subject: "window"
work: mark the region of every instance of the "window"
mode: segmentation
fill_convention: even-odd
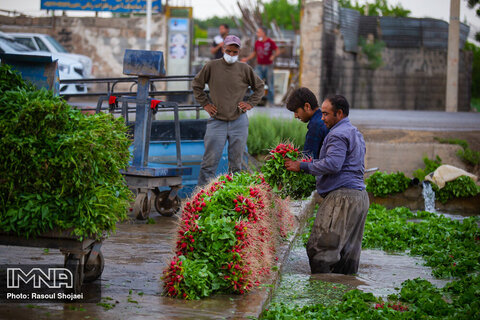
[[[47,36],[46,38],[54,47],[57,51],[58,52],[62,52],[67,53],[68,51],[58,42],[53,38],[51,36]]]
[[[15,40],[20,43],[28,47],[33,50],[38,50],[38,49],[34,42],[33,43],[33,39],[24,37],[15,37]]]
[[[44,43],[39,37],[34,37],[35,40],[38,46],[40,51],[43,51],[50,52],[50,51],[46,45]]]

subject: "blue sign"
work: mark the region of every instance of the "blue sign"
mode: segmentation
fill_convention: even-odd
[[[72,10],[95,11],[125,12],[146,12],[146,8],[147,0],[71,0],[67,1],[63,0],[41,0],[41,9],[50,10]],[[152,12],[162,12],[161,0],[152,0]]]

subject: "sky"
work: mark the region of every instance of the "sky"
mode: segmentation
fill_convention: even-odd
[[[162,0],[162,4],[167,2],[172,6],[192,6],[194,18],[203,19],[217,15],[217,16],[240,15],[237,5],[237,1],[241,3],[255,3],[256,0]],[[388,0],[388,3],[392,5],[400,4],[405,8],[411,10],[411,16],[420,18],[427,17],[449,21],[450,0]],[[15,10],[32,15],[46,15],[45,11],[40,10],[40,0],[0,0],[0,9],[7,10]],[[460,0],[460,20],[463,22],[467,21],[473,28],[480,32],[480,17],[477,17],[474,10],[468,8],[466,0]],[[78,15],[82,13],[69,10],[68,15]],[[369,2],[366,0],[357,0],[361,3]],[[295,3],[297,0],[291,0]],[[88,14],[93,15],[93,13]]]

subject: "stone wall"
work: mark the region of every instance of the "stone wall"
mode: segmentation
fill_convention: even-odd
[[[300,71],[301,75],[300,80],[300,85],[309,88],[318,96],[321,84],[319,75],[322,68],[321,62],[322,54],[322,39],[321,34],[323,34],[323,22],[321,18],[323,15],[323,1],[306,1],[302,9],[300,30],[301,42],[301,52]]]
[[[433,49],[421,47],[415,48],[385,48],[382,53],[383,65],[375,70],[369,69],[367,57],[361,53],[345,52],[344,47],[344,42],[339,28],[325,28],[324,15],[327,6],[332,9],[332,0],[318,0],[305,3],[301,20],[301,85],[310,88],[321,101],[328,93],[335,93],[345,95],[353,108],[384,109],[429,110],[445,110],[445,97],[447,54],[447,49]],[[469,111],[471,94],[472,53],[461,51],[460,55],[459,78],[459,111]]]
[[[125,49],[145,49],[145,17],[113,18],[81,17],[30,17],[22,16],[16,17],[0,16],[0,30],[4,32],[17,32],[42,33],[51,35],[71,52],[85,55],[91,58],[93,63],[93,68],[92,72],[94,77],[118,77],[123,76],[123,58]],[[151,50],[165,51],[166,45],[166,20],[163,14],[153,14],[152,21]]]

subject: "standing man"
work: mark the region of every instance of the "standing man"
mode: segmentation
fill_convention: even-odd
[[[303,171],[316,176],[316,185],[317,191],[324,199],[318,210],[307,246],[307,253],[312,273],[335,273],[352,274],[357,273],[359,262],[365,221],[369,206],[369,201],[364,182],[364,171],[365,143],[362,135],[357,128],[351,124],[348,117],[349,111],[349,105],[346,99],[340,95],[333,95],[326,98],[321,107],[322,119],[330,130],[324,141],[319,158],[310,163],[287,160],[285,165],[288,170],[295,171]]]
[[[305,123],[308,123],[308,130],[306,134],[304,147],[303,150],[306,155],[314,159],[318,159],[321,147],[325,138],[328,133],[328,129],[322,119],[322,113],[320,109],[316,98],[312,91],[305,87],[301,87],[294,90],[287,99],[286,108],[293,112],[295,117]]]
[[[260,78],[264,79],[268,87],[268,92],[267,99],[269,104],[273,106],[274,100],[274,61],[276,57],[281,53],[277,46],[275,42],[271,39],[267,37],[265,28],[261,27],[256,30],[257,41],[255,43],[254,51],[248,56],[242,59],[242,62],[247,62],[256,56],[257,56],[257,65],[255,68],[256,73],[260,76]]]
[[[225,144],[228,140],[228,154],[229,172],[237,172],[241,170],[242,157],[245,149],[248,135],[248,120],[246,112],[259,102],[263,96],[264,84],[248,64],[237,62],[241,44],[240,38],[230,34],[224,41],[224,54],[223,59],[212,60],[207,63],[195,77],[192,83],[195,99],[211,117],[208,121],[204,139],[205,149],[198,180],[198,186],[202,186],[208,183],[210,179],[214,178]],[[242,101],[249,87],[254,92],[246,101]],[[204,91],[205,84],[208,84],[210,91],[210,99]]]
[[[213,55],[213,59],[219,59],[223,57],[223,53],[224,39],[228,36],[229,32],[229,26],[226,24],[221,24],[219,27],[219,32],[220,34],[215,37],[213,42],[212,43],[211,52]]]

